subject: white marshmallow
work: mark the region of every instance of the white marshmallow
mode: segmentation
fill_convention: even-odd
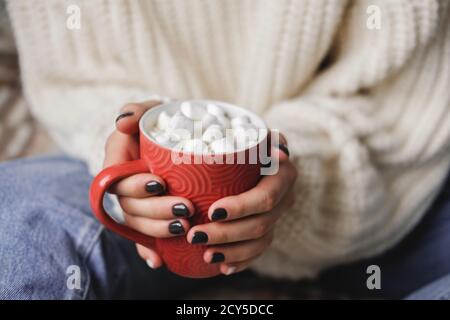
[[[232,118],[231,122],[231,126],[234,128],[235,127],[244,125],[249,124],[250,124],[250,120],[248,116],[240,116]]]
[[[178,142],[182,140],[187,140],[192,138],[194,136],[188,130],[184,129],[178,129],[178,128],[170,131],[166,131],[164,134],[168,136],[172,142]]]
[[[170,137],[167,135],[163,133],[161,133],[154,136],[156,141],[161,145],[165,146],[169,146],[171,143]]]
[[[178,111],[172,116],[166,111],[161,112],[150,133],[160,145],[177,150],[187,152],[192,152],[198,154],[212,152],[216,154],[233,152],[237,150],[247,149],[257,144],[258,138],[258,129],[251,123],[251,119],[245,115],[235,117],[230,119],[224,109],[219,105],[212,103],[205,106],[190,102],[182,102]]]
[[[225,113],[223,109],[217,105],[212,103],[208,103],[210,104],[207,104],[207,111],[208,113],[217,117],[224,117],[226,116]]]
[[[257,128],[251,125],[247,124],[248,125],[243,125],[233,128],[233,135],[235,143],[237,149],[241,150],[242,149],[246,149],[255,144],[258,140],[258,136],[259,134]]]
[[[208,153],[208,147],[202,140],[198,139],[190,139],[188,140],[184,140],[182,143],[182,150],[186,152],[189,152],[197,154]]]
[[[236,139],[240,138],[244,138],[248,140],[258,140],[258,133],[259,135],[257,128],[252,125],[248,124],[246,125],[241,125],[234,127],[233,128],[233,137]]]
[[[201,120],[204,115],[205,115],[206,111],[206,109],[202,106],[196,105],[186,101],[181,104],[180,109],[183,114],[190,119],[195,120]]]
[[[175,140],[186,139],[190,139],[193,134],[194,130],[194,121],[188,118],[180,112],[176,112],[174,116],[170,120],[169,125],[168,123],[167,133],[171,138]]]
[[[166,111],[162,111],[158,116],[157,124],[157,128],[161,130],[166,130],[168,126],[171,119],[171,117]]]
[[[214,141],[209,145],[211,149],[215,154],[224,153],[229,153],[234,152],[234,147],[233,143],[228,140],[230,139],[224,138]]]
[[[202,117],[201,121],[202,125],[202,129],[204,130],[210,126],[214,124],[219,124],[219,122],[216,116],[209,113],[207,113]]]
[[[223,116],[218,116],[216,117],[218,122],[222,127],[226,129],[226,128],[230,128],[230,121],[227,117]]]
[[[216,124],[214,124],[207,127],[207,128],[204,132],[202,138],[202,140],[208,143],[210,143],[216,140],[222,139],[224,136],[223,129],[220,125]]]
[[[168,148],[172,148],[176,141],[173,141],[170,136],[163,131],[158,130],[154,130],[150,132],[151,135],[158,144]]]

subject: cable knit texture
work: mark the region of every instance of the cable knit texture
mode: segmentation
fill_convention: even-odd
[[[68,153],[86,160],[94,174],[101,169],[105,139],[112,129],[113,121],[122,104],[154,93],[175,98],[209,98],[227,101],[246,107],[265,116],[268,124],[286,133],[293,158],[299,170],[296,205],[278,223],[272,247],[253,264],[253,269],[268,275],[293,278],[312,277],[324,268],[378,254],[397,243],[420,219],[439,189],[450,164],[450,117],[449,104],[450,47],[449,0],[373,0],[369,1],[291,0],[263,1],[259,0],[157,1],[61,1],[11,1],[7,3],[20,55],[25,93],[34,114],[49,130],[53,137]],[[81,8],[81,30],[66,29],[66,7],[75,3]],[[381,10],[381,30],[366,27],[368,5],[377,5]]]

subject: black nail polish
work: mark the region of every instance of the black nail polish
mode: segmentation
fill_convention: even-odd
[[[145,190],[150,193],[153,194],[157,195],[162,193],[164,190],[164,188],[162,184],[154,180],[152,180],[145,185]]]
[[[280,144],[279,143],[278,148],[281,150],[289,157],[290,155],[288,148],[285,144]]]
[[[116,121],[116,123],[123,118],[134,115],[134,112],[125,112],[121,114],[116,118],[115,123]]]
[[[214,252],[211,260],[210,263],[216,263],[223,262],[225,259],[225,257],[223,253],[215,252],[215,254]]]
[[[227,211],[223,208],[216,208],[212,214],[211,219],[213,221],[222,220],[226,218],[227,216]]]
[[[178,204],[173,205],[172,209],[172,213],[177,217],[188,217],[190,212],[186,205],[182,203],[178,203]]]
[[[181,222],[177,220],[169,224],[169,232],[172,234],[179,235],[184,233],[185,232]]]
[[[202,232],[195,232],[191,242],[193,244],[200,244],[207,243],[208,241],[208,237],[206,233]]]

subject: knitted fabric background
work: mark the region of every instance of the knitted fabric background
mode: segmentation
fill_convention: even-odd
[[[7,1],[18,48],[25,95],[33,114],[48,130],[52,137],[66,153],[88,161],[92,174],[98,172],[102,164],[105,139],[113,128],[115,117],[122,104],[154,94],[176,98],[207,98],[228,101],[248,108],[264,116],[268,124],[286,134],[293,159],[300,172],[296,188],[296,204],[278,223],[273,246],[252,266],[256,271],[273,276],[293,278],[312,277],[325,268],[378,254],[400,241],[420,219],[438,191],[450,164],[450,114],[448,89],[450,70],[449,2],[445,0],[349,1],[318,0],[242,1],[77,1],[82,13],[81,30],[71,30],[65,27],[67,5],[72,1]],[[366,27],[368,5],[378,5],[382,11],[381,30]]]

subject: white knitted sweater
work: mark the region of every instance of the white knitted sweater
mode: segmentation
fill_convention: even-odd
[[[297,199],[293,209],[286,213],[277,226],[273,246],[252,265],[257,271],[274,276],[296,278],[313,276],[326,267],[378,254],[397,243],[418,222],[438,191],[450,165],[450,47],[449,0],[377,0],[352,2],[331,0],[246,0],[74,1],[30,1],[10,0],[8,5],[19,52],[25,93],[35,117],[41,121],[64,150],[87,161],[93,174],[100,171],[105,140],[121,105],[154,94],[176,98],[209,98],[232,102],[264,115],[269,125],[286,133],[293,158],[300,173],[296,187]],[[81,11],[81,30],[66,28],[66,7],[71,4],[77,4]],[[371,29],[366,26],[368,5],[377,5],[381,11],[381,29]]]

